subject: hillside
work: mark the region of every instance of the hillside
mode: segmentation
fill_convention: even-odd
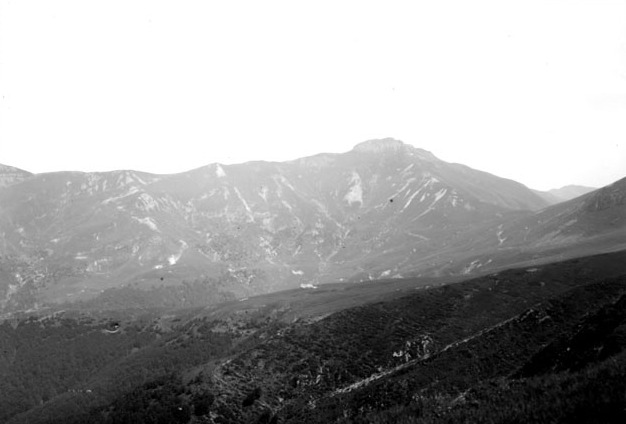
[[[626,177],[612,184],[571,200],[545,209],[523,219],[503,225],[500,230],[501,247],[511,247],[516,246],[532,249],[539,253],[547,252],[556,248],[581,249],[587,246],[619,246],[619,241],[624,241],[626,232]]]
[[[623,411],[624,402],[618,390],[625,378],[624,343],[625,251],[528,268],[516,269],[436,288],[417,280],[404,280],[404,286],[389,287],[385,300],[363,299],[352,307],[349,300],[359,289],[336,290],[333,297],[346,302],[323,309],[312,291],[278,293],[218,307],[122,318],[107,322],[93,316],[81,325],[95,326],[102,336],[118,338],[122,344],[130,334],[146,334],[148,344],[141,344],[87,376],[77,378],[62,392],[9,421],[13,423],[66,422],[145,422],[152,413],[169,422],[255,423],[260,422],[475,422],[544,422],[552,416],[558,422],[566,422],[582,408],[592,404],[607,412],[596,420],[610,423],[610,411]],[[46,329],[32,319],[15,325],[11,338],[32,327]],[[571,397],[572,401],[554,409],[547,401]],[[541,398],[528,397],[535,390],[543,390]],[[48,344],[44,336],[30,342]],[[79,338],[69,338],[67,343],[81,343]],[[5,324],[2,330],[11,334],[11,327]],[[160,335],[150,342],[150,334]],[[13,392],[3,390],[5,398]]]
[[[491,272],[511,266],[530,266],[602,252],[616,251],[626,248],[626,177],[607,186],[571,200],[557,204],[523,216],[515,217],[470,231],[465,238],[461,238],[438,256],[440,263],[449,260],[448,266],[439,267],[440,271],[452,274],[471,272]]]

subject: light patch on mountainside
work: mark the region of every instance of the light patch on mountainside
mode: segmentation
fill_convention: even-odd
[[[237,196],[240,200],[244,206],[245,209],[251,222],[254,222],[254,216],[252,211],[245,199],[243,197],[239,190],[235,186],[234,190]]]
[[[454,189],[451,194],[452,194],[449,200],[451,204],[453,207],[457,207],[458,203],[461,203],[463,200],[460,198],[459,198],[458,194]]]
[[[118,188],[122,188],[126,186],[130,185],[134,183],[138,183],[142,185],[147,185],[146,181],[139,176],[137,172],[133,171],[123,170],[125,171],[112,171],[118,175],[116,183]],[[156,177],[153,181],[157,180]]]
[[[147,185],[147,184],[137,173],[133,172],[132,171],[132,176],[134,179],[136,181],[143,185]]]
[[[424,172],[424,182],[425,180],[424,186],[429,187],[427,186],[432,186],[433,184],[441,182],[437,178],[433,176],[428,172]]]
[[[151,217],[140,218],[136,217],[132,217],[133,219],[142,224],[147,226],[154,231],[159,232],[160,232],[159,228]]]
[[[406,173],[413,168],[415,164],[413,163],[409,164],[402,172],[402,173]]]
[[[391,198],[395,198],[396,197],[406,189],[412,182],[416,181],[416,178],[412,177],[408,179],[403,186],[392,195]]]
[[[502,224],[501,226],[500,224],[499,229],[497,232],[497,236],[499,244],[500,245],[501,245],[506,241],[506,237],[501,236],[503,235]]]
[[[275,231],[274,224],[274,219],[268,211],[267,213],[264,213],[260,215],[262,216],[261,223],[261,228],[266,231],[273,233]]]
[[[412,202],[414,198],[418,195],[420,191],[419,190],[414,193],[413,193],[404,206],[402,210],[405,210]],[[424,197],[422,195],[422,200],[419,201],[422,201]]]
[[[433,204],[439,201],[447,193],[447,189],[440,189],[435,195],[435,200],[433,203]]]
[[[462,274],[466,275],[471,273],[472,272],[476,269],[484,265],[479,261],[481,260],[474,260],[463,269]]]
[[[361,179],[359,175],[355,170],[352,173],[351,179],[349,184],[351,185],[349,192],[344,196],[344,200],[345,200],[351,205],[354,203],[359,203],[361,206],[363,203],[363,196],[362,183]]]
[[[259,247],[263,250],[265,254],[265,258],[269,263],[274,264],[273,257],[274,259],[277,255],[277,251],[273,248],[272,244],[272,240],[269,238],[261,236],[259,239]]]
[[[222,178],[226,177],[226,174],[222,167],[221,168],[220,164],[216,164],[216,175],[218,178]]]
[[[422,235],[411,232],[406,233],[411,236],[419,238],[425,241],[429,240],[430,239]]]
[[[24,276],[19,273],[14,273],[14,281],[18,284],[13,284],[9,283],[7,286],[7,291],[4,299],[0,301],[0,306],[4,308],[14,295],[18,294],[21,288],[26,285],[28,276]],[[33,279],[35,283],[39,283],[44,276],[42,274],[38,273]]]
[[[181,246],[180,250],[176,253],[168,257],[168,264],[171,266],[176,265],[182,256],[184,252],[188,247],[188,245],[185,241],[181,240],[180,239]]]
[[[440,201],[445,195],[447,193],[447,189],[443,188],[444,189],[440,189],[436,194],[435,192],[435,197],[434,201],[430,204],[426,210],[412,220],[414,221],[425,215],[429,212],[433,210],[436,203]]]
[[[143,193],[138,197],[137,202],[137,207],[146,211],[150,211],[158,209],[159,206],[157,202],[153,197],[146,193]]]
[[[8,284],[7,291],[5,297],[0,303],[3,307],[8,303],[13,295],[17,293],[20,287],[20,285],[14,284],[16,285],[10,284]]]
[[[108,262],[109,262],[107,258],[103,258],[94,261],[88,265],[86,269],[88,272],[99,273],[103,272],[103,266],[108,264]]]
[[[105,200],[101,202],[103,205],[120,200],[127,197],[132,195],[140,191],[137,187],[131,187],[127,192],[119,196],[112,197]]]
[[[297,191],[291,183],[282,175],[278,175],[273,177],[274,181],[278,181],[287,187],[294,192],[297,193]],[[278,180],[275,179],[278,178]]]
[[[259,195],[266,203],[267,201],[268,188],[265,186],[263,186],[259,192]]]

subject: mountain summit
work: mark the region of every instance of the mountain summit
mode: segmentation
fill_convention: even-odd
[[[395,151],[409,147],[408,145],[401,141],[393,138],[386,138],[382,139],[374,139],[365,141],[358,144],[353,148],[353,151],[360,152],[377,153],[389,151]]]
[[[352,152],[363,153],[373,153],[377,154],[392,153],[404,153],[409,155],[418,157],[423,160],[434,161],[439,161],[439,159],[430,152],[419,148],[416,148],[399,140],[392,138],[386,138],[382,139],[374,139],[365,141],[358,144],[352,149]]]

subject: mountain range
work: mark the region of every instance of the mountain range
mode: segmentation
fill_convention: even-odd
[[[76,307],[113,309],[134,306],[193,306],[297,287],[309,288],[332,282],[484,273],[512,265],[566,258],[586,253],[590,245],[607,251],[624,245],[624,179],[610,186],[552,206],[556,198],[563,199],[587,189],[565,189],[541,194],[519,183],[461,165],[442,161],[431,153],[394,139],[367,140],[344,154],[322,154],[286,162],[252,162],[234,165],[213,164],[179,174],[157,175],[128,170],[97,173],[65,172],[34,174],[7,166],[0,166],[0,312],[31,310],[71,303]]]
[[[32,173],[6,166],[0,167],[0,422],[81,424],[133,422],[180,423],[347,423],[544,422],[623,423],[626,416],[626,178],[596,190],[581,188],[539,193],[516,182],[438,159],[431,153],[393,139],[369,140],[342,154],[323,154],[287,162],[254,162],[236,165],[213,164],[179,174],[157,175],[134,171]]]

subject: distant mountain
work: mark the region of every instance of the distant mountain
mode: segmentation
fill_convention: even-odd
[[[555,204],[570,200],[577,197],[581,196],[592,191],[596,190],[598,188],[576,185],[568,185],[558,189],[554,189],[547,191],[542,191],[532,190],[537,194],[545,200],[550,204]]]
[[[448,265],[439,258],[476,229],[524,216],[547,206],[547,202],[522,184],[457,164],[442,162],[431,153],[391,139],[365,141],[345,154],[323,154],[282,163],[256,162],[234,165],[213,164],[180,174],[156,175],[132,171],[97,173],[63,172],[31,175],[0,190],[0,312],[39,307],[45,303],[93,299],[93,307],[117,308],[129,302],[149,302],[186,306],[305,285],[344,280],[364,280],[414,275],[424,268],[435,274]]]
[[[0,188],[15,184],[25,180],[33,175],[30,173],[21,169],[1,164],[0,165]]]

